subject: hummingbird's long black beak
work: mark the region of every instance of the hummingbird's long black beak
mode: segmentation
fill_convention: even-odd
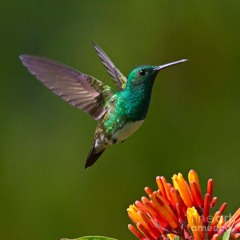
[[[170,66],[181,63],[188,61],[188,59],[184,59],[180,60],[173,62],[157,66],[157,67],[152,70],[156,71],[159,71]]]

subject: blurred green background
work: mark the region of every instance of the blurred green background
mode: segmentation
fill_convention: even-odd
[[[0,9],[1,51],[0,69],[1,75],[0,102],[1,126],[0,143],[0,239],[37,240],[48,239],[73,238],[86,235],[105,235],[121,239],[135,239],[127,229],[127,225],[130,221],[127,216],[126,207],[144,195],[144,187],[149,186],[156,190],[155,177],[163,174],[169,181],[174,173],[181,172],[186,175],[189,170],[193,168],[199,173],[204,192],[208,177],[215,180],[215,195],[219,197],[219,203],[225,201],[229,203],[226,213],[232,213],[239,207],[240,129],[240,30],[240,1],[162,1],[157,0],[143,1],[36,1],[22,1],[2,1]],[[96,123],[86,114],[72,107],[54,95],[25,70],[18,58],[19,54],[27,53],[50,57],[114,85],[90,44],[93,39],[104,49],[121,71],[127,75],[132,68],[141,64],[149,64],[156,65],[185,58],[191,59],[189,62],[164,70],[158,76],[154,86],[149,113],[146,121],[140,129],[124,143],[111,147],[92,168],[85,170],[84,165],[86,157],[90,148]]]

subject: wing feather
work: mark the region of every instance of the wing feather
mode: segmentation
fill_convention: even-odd
[[[80,72],[67,66],[46,58],[36,56],[28,55],[21,55],[20,58],[23,64],[28,70],[32,74],[53,92],[59,96],[70,104],[88,113],[96,120],[100,119],[103,116],[107,109],[105,108],[106,102],[114,93],[112,89],[109,86],[105,85],[100,81],[86,74]]]
[[[108,72],[112,77],[113,79],[120,89],[124,89],[126,85],[127,81],[127,79],[114,64],[104,51],[102,49],[100,46],[93,42],[93,45],[98,55],[101,59]]]

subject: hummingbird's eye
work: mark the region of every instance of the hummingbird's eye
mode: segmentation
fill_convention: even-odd
[[[139,74],[142,76],[146,75],[146,71],[145,70],[141,70],[140,69]]]

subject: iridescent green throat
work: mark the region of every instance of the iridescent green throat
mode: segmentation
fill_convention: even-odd
[[[116,107],[117,111],[119,110],[123,110],[126,116],[129,121],[137,121],[145,119],[145,118],[147,114],[151,97],[151,93],[154,80],[149,80],[151,81],[144,82],[134,87],[127,85],[126,89],[117,93],[117,98]]]

